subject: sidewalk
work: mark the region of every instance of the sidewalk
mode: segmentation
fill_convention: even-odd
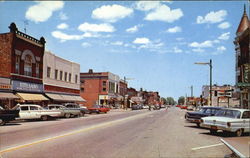
[[[110,112],[126,112],[131,111],[131,108],[127,108],[127,110],[123,109],[110,109]]]

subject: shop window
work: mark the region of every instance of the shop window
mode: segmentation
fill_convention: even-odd
[[[30,55],[26,55],[24,61],[24,75],[28,76],[32,76],[32,57]]]
[[[71,73],[69,73],[69,82],[71,82]]]
[[[39,63],[36,63],[36,75],[39,79]]]
[[[51,67],[47,67],[47,77],[50,78],[51,76]]]
[[[64,79],[67,83],[67,72],[65,72],[64,75]]]
[[[63,71],[60,71],[60,80],[64,79],[63,78]]]
[[[55,78],[57,81],[58,77],[58,71],[59,70],[55,69]]]
[[[19,74],[20,72],[20,56],[18,55],[16,55],[16,59],[15,68],[15,73]]]

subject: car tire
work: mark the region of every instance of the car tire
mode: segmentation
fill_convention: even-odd
[[[71,114],[70,113],[66,113],[65,116],[65,118],[70,118],[71,116]]]
[[[0,120],[0,126],[2,126],[6,124],[6,121],[5,121],[1,119]]]
[[[200,127],[200,123],[196,123],[197,127]]]
[[[97,111],[97,114],[100,114],[100,111]]]
[[[42,122],[43,121],[47,121],[48,120],[48,116],[46,115],[42,116],[41,117]]]
[[[83,112],[81,112],[80,115],[80,117],[84,117],[85,113]]]
[[[210,133],[214,135],[215,134],[218,132],[216,131],[218,130],[210,129]]]
[[[240,129],[236,131],[235,134],[237,137],[238,137],[242,136],[243,132],[243,131],[244,130]]]

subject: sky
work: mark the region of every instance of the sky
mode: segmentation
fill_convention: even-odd
[[[181,96],[191,96],[191,86],[193,86],[193,96],[200,96],[203,85],[209,85],[209,66],[193,64],[196,62],[208,62],[212,59],[213,71],[212,80],[213,84],[222,85],[226,84],[235,85],[235,51],[233,41],[236,36],[236,32],[243,13],[244,4],[246,4],[249,17],[249,2],[244,1],[0,1],[0,33],[4,33],[9,32],[8,26],[11,22],[15,22],[19,30],[28,34],[38,39],[43,36],[46,41],[46,50],[50,51],[60,57],[80,64],[81,72],[87,72],[90,68],[95,72],[110,72],[129,79],[128,86],[138,89],[142,88],[148,91],[158,91],[161,97],[173,97],[177,100]]]

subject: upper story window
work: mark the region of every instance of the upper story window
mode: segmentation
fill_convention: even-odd
[[[51,76],[51,67],[47,67],[47,77],[50,78]]]
[[[67,81],[67,72],[65,72],[64,75],[64,80]]]
[[[60,71],[60,80],[64,79],[63,78],[63,71]]]
[[[26,55],[24,61],[24,75],[28,76],[32,76],[32,57],[30,55]]]
[[[69,73],[69,82],[71,82],[71,73]]]
[[[75,75],[75,83],[79,82],[78,81],[78,75]]]
[[[36,77],[39,77],[39,63],[36,63]]]
[[[58,77],[58,71],[59,70],[55,69],[55,78],[57,81]]]
[[[15,73],[19,74],[20,72],[20,56],[18,55],[16,55],[15,69]]]

